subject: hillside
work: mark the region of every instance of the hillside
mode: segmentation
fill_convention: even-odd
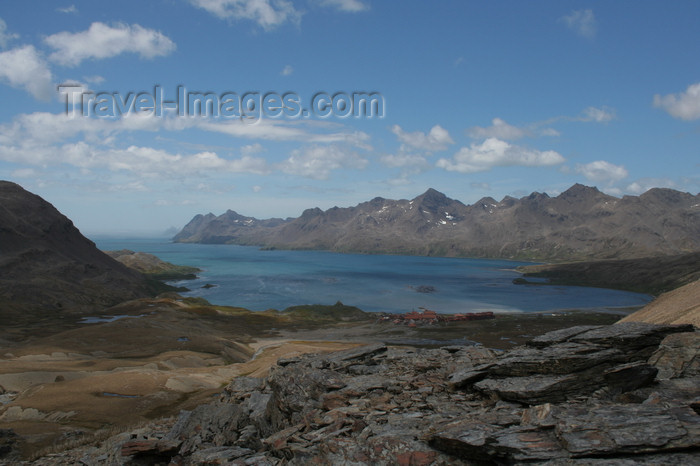
[[[686,253],[700,250],[700,196],[661,188],[652,189],[639,196],[612,197],[595,188],[576,184],[555,198],[543,193],[534,193],[520,199],[506,197],[500,201],[484,198],[470,206],[432,189],[411,200],[391,200],[378,197],[353,207],[305,210],[299,218],[261,220],[240,215],[230,210],[222,215],[197,215],[172,239],[177,242],[224,243],[287,249],[319,249],[347,252],[479,257],[546,260],[620,259]]]
[[[154,255],[142,252],[137,252],[125,249],[114,251],[103,251],[108,255],[128,267],[148,276],[153,279],[169,281],[170,280],[183,280],[194,279],[201,269],[194,267],[176,265],[162,260]]]
[[[13,323],[39,324],[44,319],[50,319],[58,314],[65,315],[93,311],[130,299],[148,296],[152,293],[154,284],[139,273],[130,269],[98,250],[93,242],[83,236],[70,220],[42,198],[27,191],[18,185],[7,181],[0,181],[0,296],[0,308],[5,329]]]
[[[620,322],[644,322],[658,324],[692,324],[697,327],[700,327],[700,279],[672,291],[663,294],[643,308],[623,318]]]
[[[560,285],[586,286],[618,289],[656,295],[669,291],[700,279],[700,252],[686,254],[621,260],[589,261],[551,264],[531,265],[517,268],[527,278],[515,280],[520,284],[533,284],[527,279],[532,277],[548,279],[549,284]]]

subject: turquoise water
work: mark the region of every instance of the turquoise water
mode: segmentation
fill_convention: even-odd
[[[648,295],[605,289],[563,286],[530,286],[514,285],[511,280],[521,276],[512,269],[526,263],[502,260],[468,259],[402,256],[344,254],[319,251],[261,251],[257,247],[171,243],[166,240],[92,238],[102,250],[112,250],[125,248],[154,254],[164,260],[180,265],[196,266],[204,270],[198,279],[173,283],[193,290],[183,295],[202,297],[214,304],[239,306],[254,310],[279,309],[302,304],[333,304],[338,301],[366,310],[399,313],[423,307],[443,313],[491,311],[496,312],[530,312],[569,309],[601,309],[644,305],[652,299]],[[416,291],[417,287],[431,287],[435,290],[429,294]],[[207,284],[217,285],[208,289],[201,288]]]

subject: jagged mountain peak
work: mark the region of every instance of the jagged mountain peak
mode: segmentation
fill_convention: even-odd
[[[498,202],[493,198],[489,196],[485,197],[484,197],[477,201],[477,202],[473,205],[482,207],[485,206],[491,206],[498,205]]]
[[[533,200],[543,200],[550,199],[550,196],[545,192],[542,193],[538,192],[532,192],[530,195],[522,199]]]
[[[413,199],[414,202],[443,202],[449,199],[446,195],[439,191],[433,188],[430,188],[422,194]]]
[[[639,199],[646,202],[654,201],[669,204],[674,204],[692,202],[697,202],[699,196],[694,196],[691,194],[686,192],[682,192],[668,188],[652,188],[639,196]]]
[[[597,187],[590,187],[577,183],[556,197],[559,199],[571,201],[580,201],[590,199],[595,199],[600,197],[609,198],[613,197],[599,191]]]

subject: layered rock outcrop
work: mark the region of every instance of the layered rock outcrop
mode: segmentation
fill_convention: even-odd
[[[529,345],[500,354],[480,346],[451,346],[433,349],[395,348],[378,344],[326,355],[310,355],[281,360],[266,379],[243,377],[233,380],[215,402],[181,414],[179,418],[111,438],[101,446],[65,453],[51,460],[70,458],[119,464],[142,464],[155,460],[181,464],[383,464],[422,465],[473,464],[693,464],[700,454],[700,373],[697,350],[700,345],[700,334],[690,326],[660,326],[638,322],[611,326],[579,327],[550,333],[533,340]]]

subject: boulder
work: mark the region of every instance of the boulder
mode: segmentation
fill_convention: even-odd
[[[669,335],[663,340],[658,348],[649,359],[649,363],[654,366],[659,370],[659,377],[664,379],[696,376],[700,375],[700,334],[696,332],[683,332]]]

